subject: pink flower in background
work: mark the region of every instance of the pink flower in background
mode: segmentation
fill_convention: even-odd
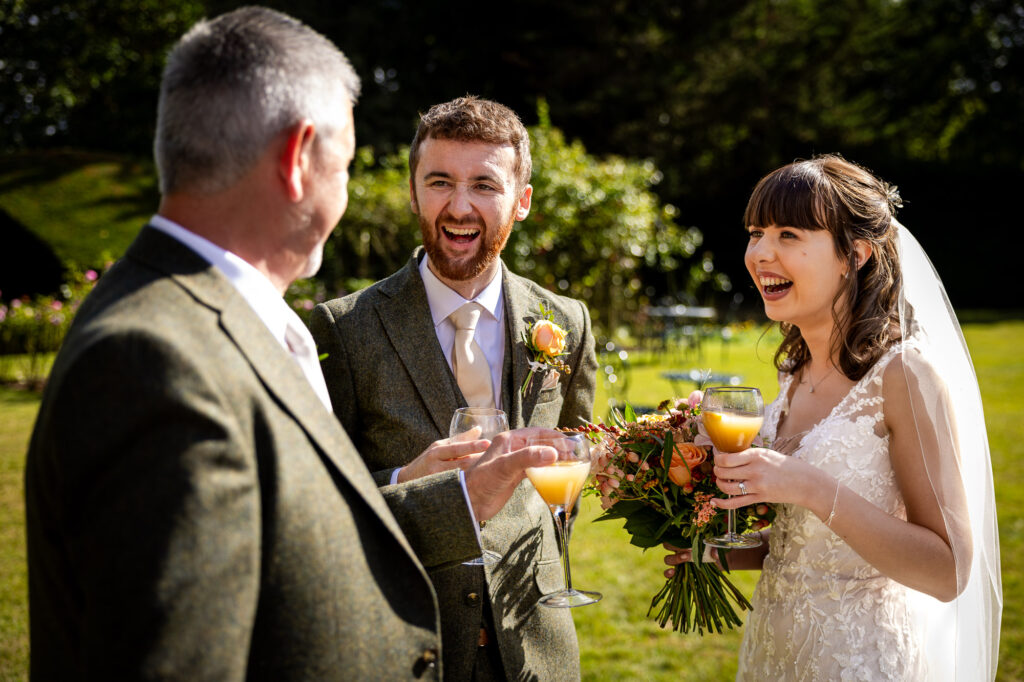
[[[63,304],[61,301],[55,300],[51,302],[50,306],[53,310],[58,311],[59,311],[63,308]]]
[[[97,281],[98,275],[95,270],[90,269],[85,272],[84,276],[87,281],[92,282]]]

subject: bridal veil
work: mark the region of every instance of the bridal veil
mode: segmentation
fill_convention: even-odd
[[[978,383],[962,332],[938,275],[919,243],[904,226],[897,224],[902,280],[899,308],[902,337],[909,351],[903,366],[913,406],[915,424],[931,484],[939,503],[957,566],[958,597],[946,604],[921,593],[911,592],[915,614],[925,635],[925,653],[929,666],[929,680],[994,680],[997,665],[1002,604],[999,544],[990,453]],[[966,506],[968,519],[962,518]]]

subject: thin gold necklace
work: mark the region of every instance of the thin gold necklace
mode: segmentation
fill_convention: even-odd
[[[801,381],[802,385],[805,383],[810,385],[809,393],[813,394],[818,386],[835,370],[835,366],[830,364],[828,371],[816,382],[813,381],[810,373],[809,364],[807,370],[807,377],[808,381]]]

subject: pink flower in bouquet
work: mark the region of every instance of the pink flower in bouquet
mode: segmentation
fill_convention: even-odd
[[[704,493],[695,493],[696,509],[696,515],[694,521],[694,526],[701,527],[707,525],[714,517],[717,510],[711,503],[712,495]]]

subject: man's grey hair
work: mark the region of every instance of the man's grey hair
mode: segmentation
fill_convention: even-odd
[[[199,193],[213,193],[231,186],[252,168],[274,138],[303,119],[310,119],[316,128],[318,141],[329,137],[349,123],[346,103],[354,104],[359,93],[359,79],[345,56],[328,39],[291,17],[266,8],[246,7],[196,24],[179,41],[169,55],[161,84],[154,151],[163,195],[183,190]]]

